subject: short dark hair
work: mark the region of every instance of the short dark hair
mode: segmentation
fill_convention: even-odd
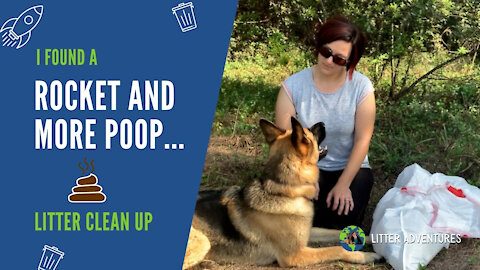
[[[348,60],[347,68],[349,75],[349,79],[351,79],[353,72],[365,49],[366,43],[366,36],[356,25],[343,16],[339,15],[328,20],[323,24],[317,24],[314,28],[314,53],[315,57],[318,57],[319,49],[325,44],[333,42],[333,41],[342,40],[352,43],[352,51]]]

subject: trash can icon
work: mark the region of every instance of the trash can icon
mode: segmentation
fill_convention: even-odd
[[[60,260],[63,259],[64,254],[65,253],[61,251],[56,247],[51,247],[47,245],[45,245],[43,249],[43,252],[42,257],[38,266],[38,270],[55,270]]]
[[[193,9],[194,5],[193,7],[192,1],[187,3],[181,3],[177,6],[173,8],[172,9],[174,15],[175,15],[178,22],[183,33],[197,28],[197,25]]]

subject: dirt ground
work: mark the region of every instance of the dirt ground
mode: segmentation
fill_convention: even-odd
[[[232,185],[242,185],[252,178],[260,176],[263,160],[267,149],[263,141],[263,137],[257,137],[253,135],[227,136],[217,136],[212,134],[208,148],[200,190],[213,189],[223,189]],[[480,269],[480,239],[462,239],[461,244],[451,244],[449,249],[443,249],[430,263],[425,269],[434,270],[447,270]],[[193,268],[196,270],[205,269],[217,270],[224,269],[229,270],[244,269],[249,270],[306,269],[347,269],[351,270],[382,269],[394,269],[387,263],[361,265],[337,262],[298,268],[281,268],[276,264],[267,266],[229,265],[220,265],[211,261],[206,261]],[[369,234],[373,213],[376,205],[381,198],[394,184],[396,176],[386,175],[374,168],[375,182],[369,205],[367,209],[364,222],[361,228]],[[371,246],[366,246],[366,248],[371,250]]]

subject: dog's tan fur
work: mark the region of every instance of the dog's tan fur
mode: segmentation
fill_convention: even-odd
[[[324,262],[339,260],[355,263],[369,263],[381,257],[374,253],[345,251],[341,246],[321,248],[312,248],[307,246],[308,242],[329,241],[338,241],[339,231],[316,228],[311,228],[313,215],[313,205],[311,200],[315,195],[315,184],[318,180],[319,172],[316,164],[319,158],[319,149],[315,136],[309,129],[303,128],[297,120],[292,117],[292,130],[286,131],[265,120],[261,120],[260,125],[270,148],[262,180],[255,179],[244,188],[234,186],[225,191],[217,204],[225,210],[226,215],[222,219],[220,208],[211,204],[202,206],[198,200],[193,221],[183,268],[188,268],[203,259],[210,259],[220,263],[231,263],[264,265],[277,261],[280,266],[302,266]],[[204,258],[205,250],[209,251]]]

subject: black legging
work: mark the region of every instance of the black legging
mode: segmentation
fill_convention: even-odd
[[[327,195],[337,182],[343,170],[339,171],[326,171],[320,170],[319,188],[320,187],[318,200],[314,200],[315,212],[313,222],[313,227],[320,227],[336,229],[342,229],[350,225],[360,226],[363,220],[366,208],[370,197],[370,193],[373,185],[373,175],[370,168],[361,168],[351,183],[350,188],[354,203],[354,207],[353,211],[349,211],[348,215],[337,215],[338,209],[332,212],[333,198],[329,209],[327,208],[326,201]]]

